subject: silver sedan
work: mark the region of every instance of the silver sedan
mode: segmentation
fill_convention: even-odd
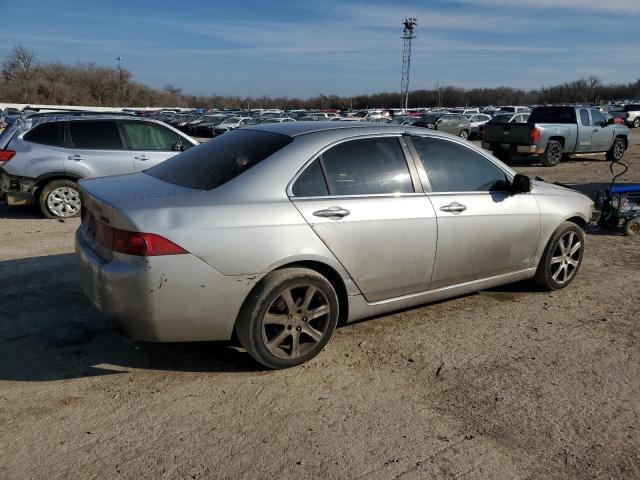
[[[521,176],[470,142],[435,131],[403,126],[374,126],[364,123],[294,122],[247,127],[232,131],[140,173],[80,181],[84,201],[82,223],[75,236],[82,285],[89,298],[135,339],[154,341],[229,340],[234,334],[252,357],[268,368],[285,368],[303,363],[320,352],[338,324],[530,278],[548,289],[564,288],[576,277],[584,254],[584,230],[592,215],[592,201],[578,192]]]

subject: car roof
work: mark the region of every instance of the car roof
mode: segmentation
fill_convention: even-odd
[[[253,125],[241,128],[244,130],[254,130],[275,133],[295,137],[311,134],[320,133],[333,133],[339,136],[347,137],[349,136],[379,134],[407,134],[452,137],[451,135],[440,131],[405,125],[395,124],[385,124],[366,122],[347,122],[313,121],[299,121],[297,122],[287,122]]]

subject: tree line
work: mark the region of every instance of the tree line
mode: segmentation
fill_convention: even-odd
[[[128,107],[160,107],[241,108],[338,109],[342,110],[383,107],[391,108],[400,106],[400,94],[396,92],[385,92],[347,97],[321,94],[305,99],[297,98],[264,96],[255,98],[222,95],[200,96],[186,94],[179,88],[169,84],[161,90],[135,82],[131,72],[121,67],[102,66],[92,63],[79,63],[72,65],[57,62],[39,63],[34,52],[21,46],[15,46],[9,53],[3,63],[0,80],[0,102],[13,103]],[[640,99],[640,79],[632,83],[620,84],[603,84],[596,76],[552,86],[527,91],[510,87],[481,88],[465,89],[454,86],[443,86],[436,89],[411,91],[409,97],[409,107],[513,105],[561,103],[596,103],[606,100]]]

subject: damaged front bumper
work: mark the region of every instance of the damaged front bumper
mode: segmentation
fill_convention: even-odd
[[[1,169],[0,170],[0,199],[4,199],[7,205],[20,205],[33,203],[34,199],[34,194],[36,183],[35,179],[31,178],[11,175]]]

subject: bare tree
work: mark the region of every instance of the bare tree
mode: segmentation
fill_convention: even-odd
[[[31,71],[35,58],[34,52],[20,45],[18,45],[11,50],[2,65],[2,73],[3,77],[6,81],[19,80],[25,80]]]

